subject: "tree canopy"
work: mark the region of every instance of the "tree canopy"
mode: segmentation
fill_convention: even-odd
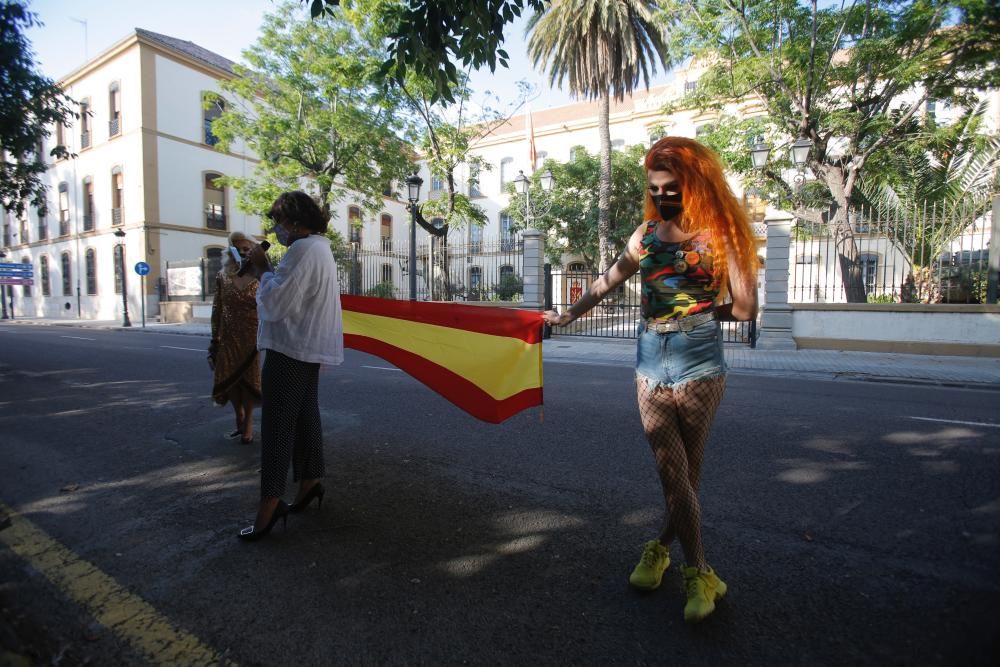
[[[381,75],[402,83],[410,70],[431,82],[434,102],[441,98],[452,103],[459,78],[458,62],[465,68],[487,66],[494,72],[497,64],[507,67],[508,55],[502,48],[504,27],[515,20],[525,8],[542,10],[544,0],[407,0],[396,2],[389,0],[381,13],[389,28],[387,32],[388,52],[380,67]],[[311,14],[315,17],[334,12],[337,6],[353,4],[351,0],[300,0],[309,3]]]
[[[664,0],[662,15],[670,29],[670,44],[674,54],[689,56],[707,67],[694,94],[681,103],[721,111],[731,101],[759,102],[765,114],[720,116],[709,139],[735,169],[781,204],[796,206],[802,217],[810,215],[804,204],[832,207],[831,225],[840,256],[849,301],[863,301],[865,296],[848,216],[860,175],[877,151],[892,150],[905,140],[910,121],[921,113],[929,99],[969,103],[977,90],[998,83],[995,63],[1000,27],[996,5],[985,0],[845,0],[837,4],[788,0],[705,0],[696,4],[680,0]],[[801,137],[813,143],[806,170],[816,179],[799,193],[787,184],[788,144]],[[762,139],[774,145],[777,159],[759,173],[749,165],[749,145]]]
[[[47,169],[45,158],[39,149],[56,124],[67,124],[78,115],[72,109],[73,100],[63,93],[53,81],[37,72],[31,45],[24,32],[29,27],[42,25],[35,14],[28,10],[25,2],[7,1],[0,3],[0,106],[0,192],[4,209],[19,217],[24,214],[28,201],[44,216],[47,209],[47,187],[42,177]],[[69,157],[66,146],[56,146],[48,152],[52,157]]]
[[[383,192],[406,176],[415,158],[405,138],[406,126],[399,109],[402,101],[397,90],[378,85],[377,72],[382,59],[378,40],[371,39],[337,12],[312,20],[303,16],[293,2],[266,17],[257,43],[243,54],[250,67],[235,65],[236,78],[221,83],[225,95],[206,98],[206,105],[223,104],[223,110],[212,126],[220,150],[228,150],[236,140],[243,140],[260,158],[255,175],[245,178],[230,176],[223,180],[239,189],[239,205],[244,210],[262,215],[281,191],[291,189],[311,189],[326,214],[335,215],[332,205],[348,196],[364,210],[375,213],[383,206]]]
[[[576,146],[570,160],[564,163],[546,159],[543,168],[551,171],[554,181],[553,189],[548,194],[542,191],[539,179],[541,171],[532,176],[530,196],[533,208],[536,212],[531,221],[532,227],[546,232],[549,240],[545,249],[550,262],[559,265],[564,253],[579,254],[591,272],[599,269],[598,206],[598,194],[600,178],[600,157]],[[646,178],[642,162],[646,149],[641,144],[612,152],[612,181],[610,205],[609,247],[617,255],[623,251],[630,235],[642,221]],[[514,193],[511,187],[512,196],[508,211],[518,228],[526,228],[525,197]]]

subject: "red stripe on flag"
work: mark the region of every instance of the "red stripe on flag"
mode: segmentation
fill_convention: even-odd
[[[377,356],[395,365],[474,417],[490,423],[499,423],[526,408],[543,404],[542,387],[528,389],[502,400],[495,399],[467,379],[416,354],[372,338],[353,334],[344,334],[344,343],[346,347]]]
[[[533,344],[542,342],[542,313],[509,308],[470,306],[452,303],[435,303],[397,300],[346,295],[341,295],[342,308],[350,311],[464,330],[479,333],[515,338]]]

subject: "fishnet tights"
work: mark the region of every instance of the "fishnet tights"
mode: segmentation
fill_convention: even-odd
[[[662,385],[649,391],[646,378],[638,378],[638,403],[644,430],[655,457],[667,506],[668,514],[660,540],[662,544],[669,545],[676,535],[680,540],[687,564],[702,568],[706,567],[701,535],[701,520],[698,493],[704,451],[714,418],[725,389],[725,375],[687,382],[673,389]]]

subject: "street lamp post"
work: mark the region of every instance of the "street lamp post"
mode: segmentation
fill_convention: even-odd
[[[0,285],[0,309],[2,309],[2,315],[1,319],[5,320],[8,319],[8,315],[7,311],[5,293],[6,285]],[[6,253],[0,251],[0,262],[7,257]]]
[[[125,260],[125,250],[124,241],[125,233],[123,229],[118,229],[113,233],[119,240],[119,252],[121,272],[122,288],[123,318],[122,327],[132,327],[128,312],[127,295],[127,272]]]
[[[423,180],[415,173],[405,179],[408,191],[408,200],[410,204],[411,221],[408,266],[409,276],[409,301],[416,301],[417,282],[416,281],[416,234],[417,204]]]
[[[525,226],[532,229],[532,218],[538,215],[544,215],[551,207],[551,199],[542,211],[533,211],[531,207],[530,192],[530,181],[523,173],[522,169],[514,180],[515,191],[525,196]],[[539,180],[543,192],[550,192],[554,184],[554,178],[548,169],[540,175]]]
[[[793,179],[797,193],[805,179],[805,166],[808,161],[810,152],[814,143],[806,137],[801,137],[790,146],[790,155],[797,172]],[[755,168],[760,170],[766,167],[771,147],[768,143],[757,142],[750,149],[752,163]]]

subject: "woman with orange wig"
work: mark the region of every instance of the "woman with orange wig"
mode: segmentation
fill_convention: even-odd
[[[637,349],[636,380],[641,421],[656,461],[667,506],[667,516],[660,536],[646,543],[640,560],[629,578],[632,586],[648,590],[656,589],[670,563],[669,546],[675,536],[680,540],[686,563],[683,572],[687,593],[684,620],[698,622],[713,612],[716,600],[724,596],[727,586],[706,563],[702,541],[700,504],[698,494],[704,452],[715,413],[724,393],[726,367],[723,354],[720,320],[751,320],[757,313],[756,258],[748,217],[725,180],[721,164],[714,152],[692,139],[666,136],[651,147],[645,158],[648,188],[645,200],[645,220],[630,237],[626,248],[611,268],[562,314],[554,310],[545,313],[545,320],[553,326],[567,325],[597,305],[604,297],[636,272],[641,273],[642,313]]]

